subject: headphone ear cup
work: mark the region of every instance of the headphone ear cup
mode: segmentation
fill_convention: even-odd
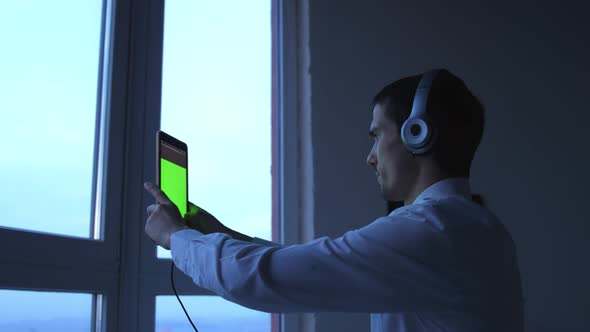
[[[404,146],[413,154],[423,154],[430,150],[434,140],[434,128],[429,123],[429,119],[427,115],[427,109],[428,97],[435,78],[440,70],[436,69],[424,73],[418,84],[414,98],[410,114],[408,118],[402,126],[400,133]]]
[[[432,136],[432,130],[427,121],[421,118],[409,118],[403,123],[401,130],[401,136],[404,146],[411,152],[416,154],[425,153],[430,149]]]

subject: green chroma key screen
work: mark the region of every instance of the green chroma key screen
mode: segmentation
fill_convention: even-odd
[[[188,211],[187,202],[187,169],[170,161],[160,157],[161,188],[171,200],[178,208],[182,216]]]
[[[160,188],[176,206],[183,217],[188,211],[188,167],[187,148],[186,144],[161,131],[157,134],[159,142],[159,172],[158,176]]]

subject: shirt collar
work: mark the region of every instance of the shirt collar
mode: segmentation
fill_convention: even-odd
[[[463,196],[471,199],[471,192],[470,188],[469,179],[464,177],[453,177],[438,181],[427,188],[418,195],[412,204],[422,203],[423,202],[432,199],[438,199],[447,197],[452,196]]]

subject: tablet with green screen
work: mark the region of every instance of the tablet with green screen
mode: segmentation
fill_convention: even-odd
[[[183,142],[162,131],[158,131],[157,136],[157,172],[156,183],[162,190],[178,208],[183,217],[188,211],[188,166],[187,145]]]

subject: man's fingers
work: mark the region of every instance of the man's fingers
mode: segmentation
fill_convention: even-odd
[[[149,205],[146,210],[148,217],[152,215],[158,207],[158,205],[156,204],[151,204],[153,205]]]
[[[144,188],[156,199],[158,203],[163,204],[173,204],[163,191],[162,191],[156,186],[149,182],[145,182],[144,184]]]
[[[189,202],[188,211],[186,215],[186,217],[193,217],[197,215],[201,209],[197,206],[191,202]]]

